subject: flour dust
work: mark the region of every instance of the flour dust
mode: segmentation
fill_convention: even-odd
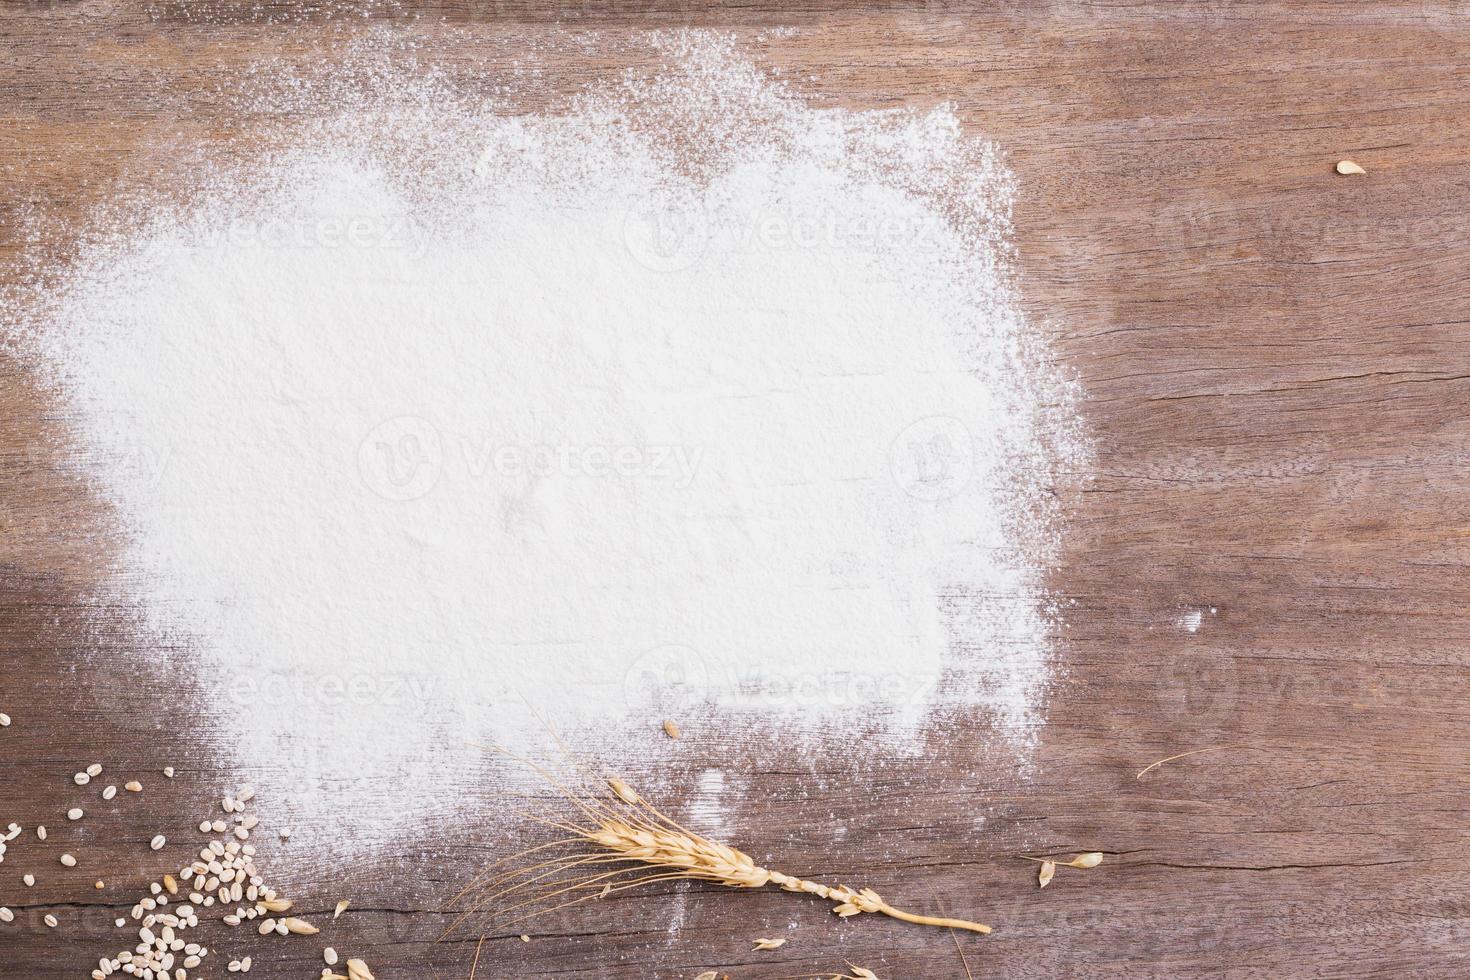
[[[554,112],[526,115],[448,95],[431,79],[290,96],[317,106],[317,119],[284,145],[201,172],[187,207],[149,202],[143,220],[84,252],[26,327],[34,353],[75,414],[82,467],[115,507],[130,542],[119,575],[143,592],[158,635],[185,639],[184,665],[211,685],[241,765],[277,765],[301,808],[350,815],[359,796],[412,818],[416,803],[453,786],[491,744],[542,746],[550,724],[577,746],[607,749],[671,716],[753,723],[818,748],[830,732],[866,731],[877,754],[911,753],[933,713],[979,707],[1021,755],[1035,732],[1049,661],[1048,602],[1040,584],[1056,545],[1048,486],[1081,456],[1068,383],[1054,372],[1009,283],[1010,179],[993,146],[964,133],[953,111],[857,112],[820,109],[752,65],[725,39],[693,35],[667,39],[660,71],[591,89]],[[724,783],[709,775],[699,789],[713,813]]]

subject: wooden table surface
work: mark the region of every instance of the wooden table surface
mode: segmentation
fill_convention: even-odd
[[[253,121],[231,117],[219,87],[257,57],[324,63],[366,29],[425,42],[471,86],[536,42],[551,91],[567,91],[648,57],[639,31],[690,25],[733,31],[758,63],[799,78],[817,102],[856,108],[952,102],[972,132],[999,140],[1016,175],[1020,285],[1030,312],[1084,386],[1092,472],[1056,488],[1065,505],[1064,555],[1048,584],[1067,610],[1058,635],[1059,675],[1029,781],[985,752],[985,732],[964,721],[935,733],[925,758],[886,762],[876,773],[696,726],[676,745],[678,773],[720,766],[763,803],[730,817],[730,838],[784,869],[873,886],[897,903],[990,921],[996,932],[963,938],[866,917],[840,924],[825,903],[781,895],[670,887],[535,923],[531,943],[497,932],[485,942],[480,977],[691,978],[704,969],[740,980],[806,976],[853,962],[890,979],[1049,976],[1456,977],[1470,975],[1470,11],[1460,2],[678,4],[14,2],[0,6],[0,253],[12,282],[18,259],[68,254],[65,218],[80,222],[124,170],[135,182],[170,166],[158,148],[181,140],[227,141]],[[112,927],[152,867],[145,842],[160,826],[192,825],[220,788],[271,773],[231,771],[182,679],[148,669],[138,601],[108,575],[115,521],[65,464],[69,435],[60,409],[15,358],[0,359],[0,823],[63,822],[71,772],[94,758],[147,783],[142,799],[15,845],[0,870],[0,976],[80,977],[121,943]],[[447,919],[437,909],[475,867],[504,847],[479,780],[420,834],[392,838],[379,861],[346,859],[329,841],[261,847],[274,878],[319,919],[350,894],[354,909],[323,935],[384,978],[466,977],[477,935],[435,942]],[[316,977],[319,944],[212,935],[218,954],[255,956],[254,976]],[[1109,856],[1092,872],[1063,873],[1044,893],[1015,854],[1097,848]],[[52,868],[33,890],[20,885],[22,843]],[[778,952],[750,953],[750,939],[774,930],[794,940]],[[65,870],[54,859],[69,841],[95,859]],[[63,218],[62,233],[27,233],[29,214]],[[1215,747],[1135,778],[1147,763],[1176,753]],[[1333,163],[1351,157],[1369,172],[1341,178]]]

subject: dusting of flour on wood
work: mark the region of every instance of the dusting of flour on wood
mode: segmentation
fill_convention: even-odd
[[[79,464],[113,504],[130,542],[118,578],[144,597],[153,628],[214,691],[242,765],[268,765],[296,806],[353,820],[355,796],[373,783],[372,819],[404,819],[480,760],[488,745],[544,745],[548,723],[579,749],[608,750],[672,717],[697,734],[716,718],[743,719],[821,747],[832,730],[871,732],[867,752],[909,753],[937,712],[980,706],[1020,757],[1035,735],[1049,663],[1049,603],[1041,584],[1055,549],[1050,483],[1084,459],[1070,388],[1021,312],[1009,271],[1010,177],[993,146],[962,130],[952,109],[864,113],[820,108],[758,69],[720,36],[665,36],[665,70],[584,92],[557,111],[525,115],[467,97],[430,73],[263,85],[253,97],[314,111],[292,139],[199,172],[186,204],[140,200],[143,216],[83,251],[26,326],[33,352],[75,412]],[[718,825],[722,776],[701,781],[707,818]]]

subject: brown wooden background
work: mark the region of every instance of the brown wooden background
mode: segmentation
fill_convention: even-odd
[[[0,3],[0,258],[67,253],[65,233],[25,241],[27,212],[82,218],[124,169],[138,180],[163,137],[223,140],[250,121],[230,117],[215,86],[260,55],[329,62],[345,38],[376,24],[428,42],[468,80],[493,73],[538,39],[552,87],[567,90],[639,59],[636,31],[688,25],[734,30],[762,64],[795,74],[819,100],[855,108],[954,101],[969,127],[1004,145],[1020,185],[1016,222],[1025,301],[1086,387],[1085,414],[1099,445],[1095,471],[1057,488],[1067,506],[1066,553],[1050,584],[1070,605],[1061,639],[1063,670],[1031,782],[1017,782],[964,724],[936,733],[931,755],[860,776],[836,759],[797,759],[691,723],[668,763],[676,773],[723,765],[763,806],[732,816],[732,838],[786,870],[874,885],[896,903],[987,920],[997,933],[960,940],[974,977],[1470,975],[1467,749],[1470,569],[1470,8],[1461,2],[868,4],[823,3],[441,4]],[[178,678],[149,672],[125,585],[104,580],[113,543],[108,512],[64,467],[66,421],[16,360],[0,362],[0,701],[16,724],[0,733],[0,821],[62,828],[46,846],[27,834],[0,866],[0,900],[20,917],[0,930],[0,976],[75,977],[121,944],[106,924],[130,904],[151,860],[143,841],[166,825],[183,834],[222,786],[271,773],[222,771]],[[852,961],[895,979],[965,976],[950,936],[881,921],[836,922],[820,901],[672,888],[535,924],[532,943],[492,933],[479,976],[677,978],[719,968],[738,980],[815,975]],[[393,840],[379,864],[341,863],[330,841],[303,827],[291,848],[265,847],[271,874],[319,916],[347,894],[355,910],[321,937],[385,978],[465,977],[476,936],[438,944],[441,900],[505,842],[489,824],[494,798],[473,774],[433,825]],[[144,797],[64,828],[72,772],[94,758],[149,783]],[[212,977],[232,955],[253,954],[256,977],[316,977],[319,945],[213,934]],[[1107,864],[1037,891],[1021,850],[1106,850]],[[777,953],[750,954],[749,940],[774,931],[793,940]],[[1229,743],[1228,747],[1134,775],[1160,756]],[[596,29],[600,58],[563,40]],[[1364,165],[1366,178],[1332,174],[1343,156]],[[73,872],[54,862],[66,848],[85,856]],[[44,881],[24,890],[18,875],[35,867]],[[1200,610],[1196,633],[1178,623]]]

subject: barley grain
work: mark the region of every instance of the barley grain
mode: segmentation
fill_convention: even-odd
[[[518,892],[515,908],[534,907],[520,917],[534,916],[537,903],[585,889],[590,891],[581,900],[596,898],[596,890],[619,871],[602,872],[581,880],[546,882],[560,871],[569,872],[592,864],[620,860],[631,866],[628,871],[653,871],[643,879],[620,882],[619,888],[631,887],[647,880],[693,879],[719,883],[733,888],[752,889],[773,885],[786,891],[810,894],[838,904],[833,910],[841,918],[876,912],[909,923],[989,933],[990,926],[963,920],[918,915],[892,907],[874,890],[825,885],[761,867],[748,854],[693,833],[666,817],[617,776],[606,780],[615,797],[607,802],[568,796],[577,813],[553,824],[574,837],[574,842],[591,847],[527,868],[498,874],[485,894],[462,916],[460,921],[509,892]],[[541,893],[525,891],[532,885],[546,889]]]
[[[77,859],[69,853],[63,853],[60,858],[60,863],[67,867],[75,867],[77,863]]]

